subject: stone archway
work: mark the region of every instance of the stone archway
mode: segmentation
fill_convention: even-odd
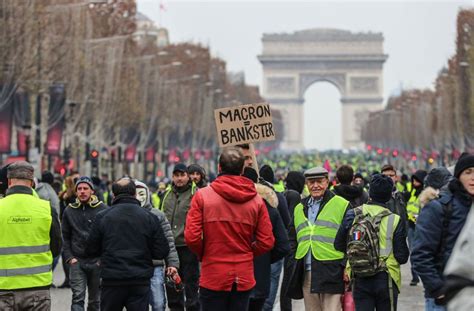
[[[368,112],[381,109],[383,100],[383,64],[388,57],[383,52],[383,36],[379,33],[352,33],[348,31],[332,29],[311,29],[288,34],[263,34],[263,53],[257,57],[263,65],[263,94],[267,101],[271,103],[274,108],[281,111],[285,127],[281,147],[287,149],[302,149],[304,140],[303,133],[303,96],[307,88],[318,81],[326,81],[335,85],[341,94],[342,112],[342,142],[343,148],[361,147],[362,143],[360,139],[360,125],[368,115]]]

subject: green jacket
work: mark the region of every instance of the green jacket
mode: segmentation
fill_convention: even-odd
[[[194,183],[190,182],[180,190],[173,185],[169,190],[167,190],[161,202],[161,209],[165,214],[171,226],[175,242],[175,246],[178,247],[186,246],[184,235],[185,224],[187,213],[190,207],[192,197],[196,190]]]

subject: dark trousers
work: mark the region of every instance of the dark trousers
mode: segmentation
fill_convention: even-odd
[[[66,263],[66,259],[64,255],[64,252],[61,253],[62,260],[62,264],[65,277],[64,283],[68,285],[69,285],[69,265],[70,264]]]
[[[72,297],[71,311],[84,311],[84,302],[86,294],[86,287],[88,291],[88,305],[87,310],[94,311],[100,311],[100,268],[96,262],[79,261],[73,265],[65,264],[69,266],[69,280],[73,296]]]
[[[101,303],[100,305],[101,311],[122,311],[125,306],[127,311],[149,311],[148,307],[150,299],[150,285],[146,286],[103,286],[101,290]]]
[[[249,301],[249,306],[248,310],[251,311],[262,311],[265,303],[266,298],[251,298]]]
[[[288,261],[290,258],[290,256],[294,256],[290,251],[290,254],[284,259],[282,284],[281,289],[286,288],[289,286],[289,282],[291,277],[291,270],[288,266]],[[280,293],[280,310],[283,311],[292,311],[292,299],[282,294],[283,290]]]
[[[197,256],[190,251],[187,247],[177,247],[180,264],[179,274],[182,279],[184,286],[184,291],[178,292],[173,288],[166,286],[166,289],[168,301],[168,306],[172,311],[183,310],[194,310],[196,311],[200,309],[199,304],[198,292],[199,286],[199,277],[200,273],[199,268],[199,262]]]
[[[246,291],[237,291],[235,282],[231,291],[215,291],[200,287],[200,302],[202,311],[248,311],[249,297],[252,290]],[[265,300],[263,300],[262,305],[263,306]]]
[[[51,306],[50,289],[42,289],[40,290],[9,291],[0,291],[0,310],[4,311],[23,310],[46,311],[51,311]]]
[[[374,310],[381,311],[391,311],[391,303],[389,291],[389,277],[392,284],[393,302],[394,310],[396,310],[397,306],[398,290],[396,285],[386,272],[380,272],[372,277],[362,278],[356,278],[354,281],[353,296],[356,308],[357,311],[370,311]]]
[[[416,272],[413,267],[413,262],[411,254],[412,254],[413,245],[413,241],[415,234],[415,226],[410,224],[408,227],[407,238],[410,254],[410,262],[412,278],[412,281],[419,282],[419,278],[417,273]]]

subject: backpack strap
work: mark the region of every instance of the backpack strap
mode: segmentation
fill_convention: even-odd
[[[364,217],[363,212],[363,206],[358,206],[360,207],[353,208],[354,213],[355,215],[355,219],[358,219]]]
[[[443,204],[443,208],[444,216],[442,224],[442,232],[440,244],[437,253],[442,257],[446,249],[447,240],[449,229],[449,225],[452,215],[453,209],[452,202],[452,198],[450,201],[445,204]]]

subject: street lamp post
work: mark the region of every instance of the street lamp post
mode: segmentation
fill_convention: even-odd
[[[25,158],[28,163],[30,160],[29,156],[30,146],[31,124],[24,124],[22,127],[24,135],[25,135],[25,145],[26,153]]]

